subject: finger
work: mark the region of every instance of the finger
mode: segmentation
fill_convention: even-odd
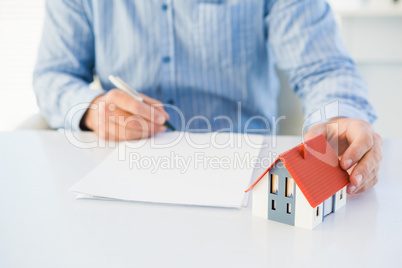
[[[346,131],[346,138],[349,144],[350,144],[344,153],[341,160],[341,165],[344,170],[347,170],[362,159],[366,153],[370,151],[374,144],[374,136],[370,124],[361,122],[363,123],[357,124],[351,124]]]
[[[114,122],[106,119],[107,117],[105,116],[103,116],[99,118],[99,121],[98,128],[94,129],[94,131],[101,139],[106,140],[119,140],[116,134],[116,131],[118,128],[117,124]]]
[[[328,123],[319,124],[312,127],[305,136],[305,140],[311,139],[312,138],[318,135],[322,134],[326,139],[337,155],[339,153],[341,148],[340,147],[343,143],[340,144],[339,141],[338,131],[333,131],[339,129],[336,127],[334,127],[334,124],[338,125],[335,123],[328,122]]]
[[[350,180],[353,185],[349,187],[351,192],[356,192],[363,188],[367,188],[366,185],[372,185],[370,180],[374,179],[378,176],[378,172],[382,159],[382,152],[381,143],[378,140],[373,147],[369,152],[365,154],[361,161],[355,166],[350,176]]]
[[[131,140],[135,140],[150,137],[141,131],[134,130],[125,128],[124,126],[120,125],[114,121],[110,120],[109,123],[109,127],[108,127],[106,132],[102,133],[98,133],[98,135],[102,138],[106,140],[123,141]]]
[[[362,183],[360,187],[356,188],[353,184],[349,184],[347,189],[347,193],[350,194],[356,194],[361,193],[367,190],[375,185],[378,181],[378,172],[373,171],[369,178],[365,179],[364,182],[365,183]]]
[[[119,115],[118,117],[114,117],[113,120],[120,126],[120,130],[124,130],[122,136],[120,136],[127,140],[131,140],[135,139],[148,137],[154,135],[159,132],[166,131],[166,127],[164,126],[157,125],[149,121],[148,121],[141,117],[136,115],[127,116]]]
[[[378,181],[378,176],[374,176],[371,180],[362,187],[358,189],[354,192],[351,194],[358,194],[366,191],[376,185]]]
[[[122,141],[136,140],[141,139],[148,138],[158,133],[158,132],[165,131],[167,127],[163,126],[162,125],[160,131],[159,129],[154,131],[148,131],[144,129],[133,129],[127,128],[122,125],[119,125],[118,134],[119,140]]]
[[[107,102],[115,104],[119,108],[128,112],[132,114],[138,115],[148,120],[157,124],[162,125],[166,122],[167,119],[163,113],[157,109],[152,108],[149,104],[136,100],[123,91],[118,89],[114,89],[109,91],[106,95]]]
[[[305,135],[305,140],[311,139],[312,138],[318,135],[323,134],[326,139],[327,135],[327,128],[326,124],[318,124],[314,126],[310,128],[310,129]]]
[[[161,126],[150,122],[139,116],[136,116],[118,108],[113,104],[108,105],[104,106],[100,109],[103,109],[99,121],[98,127],[95,132],[102,138],[108,140],[131,140],[148,137],[162,131],[166,130],[166,126]]]
[[[95,127],[92,128],[93,131],[102,139],[107,140],[109,139],[108,132],[108,127],[109,121],[108,123],[106,114],[108,110],[106,107],[105,103],[103,101],[103,105],[101,102],[100,105],[98,107],[98,115],[95,120],[98,122],[94,122]]]
[[[347,126],[342,122],[346,122],[345,118],[339,117],[331,120],[325,123],[314,125],[305,136],[306,140],[314,137],[320,134],[324,136],[336,153],[337,153],[340,157],[347,148],[349,144],[342,134]]]
[[[165,111],[163,103],[158,100],[152,98],[146,95],[140,93],[140,94],[146,102],[163,113],[168,121],[169,118],[169,114]]]
[[[127,128],[129,128],[135,130],[141,130],[142,128],[149,129],[153,126],[154,129],[162,126],[158,125],[157,125],[147,120],[140,116],[129,113],[119,108],[114,108],[111,112],[110,110],[107,116],[108,116],[108,120],[110,120],[120,125],[122,125]]]
[[[161,131],[165,131],[167,127],[163,126],[157,126],[154,131],[150,131],[151,128],[147,126],[147,127],[137,129],[129,128],[124,124],[120,124],[113,119],[108,120],[108,126],[104,129],[106,130],[98,133],[98,134],[102,139],[109,140],[121,141],[134,140],[140,139],[147,138]]]
[[[312,138],[320,134],[323,134],[324,136],[329,142],[334,138],[335,138],[337,142],[340,131],[341,133],[340,126],[340,122],[344,122],[345,118],[341,117],[337,117],[330,120],[330,121],[312,126],[306,135],[305,134],[306,139]]]

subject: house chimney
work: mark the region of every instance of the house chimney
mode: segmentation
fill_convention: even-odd
[[[305,144],[303,143],[301,143],[301,155],[304,160],[305,158]]]

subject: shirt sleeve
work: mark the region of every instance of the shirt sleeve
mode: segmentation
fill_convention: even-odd
[[[365,82],[358,72],[342,41],[332,12],[325,0],[273,0],[267,2],[266,16],[265,17],[268,45],[273,51],[276,58],[278,68],[284,70],[288,76],[291,86],[302,101],[303,111],[306,118],[305,126],[325,121],[333,117],[342,117],[359,118],[372,123],[376,120],[376,113],[368,101],[368,90]]]
[[[80,130],[79,125],[82,117],[92,101],[99,95],[105,92],[98,90],[94,90],[90,89],[89,85],[93,80],[94,64],[95,60],[94,51],[94,36],[90,22],[87,15],[88,8],[83,5],[82,0],[48,0],[46,3],[46,14],[42,39],[39,50],[37,63],[35,67],[33,82],[39,108],[42,114],[52,128],[64,128],[72,130]]]

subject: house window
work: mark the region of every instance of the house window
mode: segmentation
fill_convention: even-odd
[[[271,175],[271,186],[270,193],[272,194],[276,194],[277,196],[278,192],[278,182],[279,184],[278,179],[279,181],[278,175],[272,174]]]
[[[340,200],[344,199],[343,198],[343,188],[340,192],[339,199]]]
[[[286,197],[293,198],[294,196],[294,180],[291,178],[290,177],[286,177],[286,194],[285,192]]]
[[[274,200],[272,200],[271,207],[272,210],[276,210],[276,201]]]
[[[291,214],[291,204],[289,203],[287,203],[287,214]]]
[[[320,207],[317,207],[316,210],[316,217],[319,217],[320,215]]]

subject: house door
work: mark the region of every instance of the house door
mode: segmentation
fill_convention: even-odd
[[[323,209],[323,217],[324,217],[332,213],[334,208],[334,200],[335,196],[336,195],[332,196],[325,201],[324,200]]]

